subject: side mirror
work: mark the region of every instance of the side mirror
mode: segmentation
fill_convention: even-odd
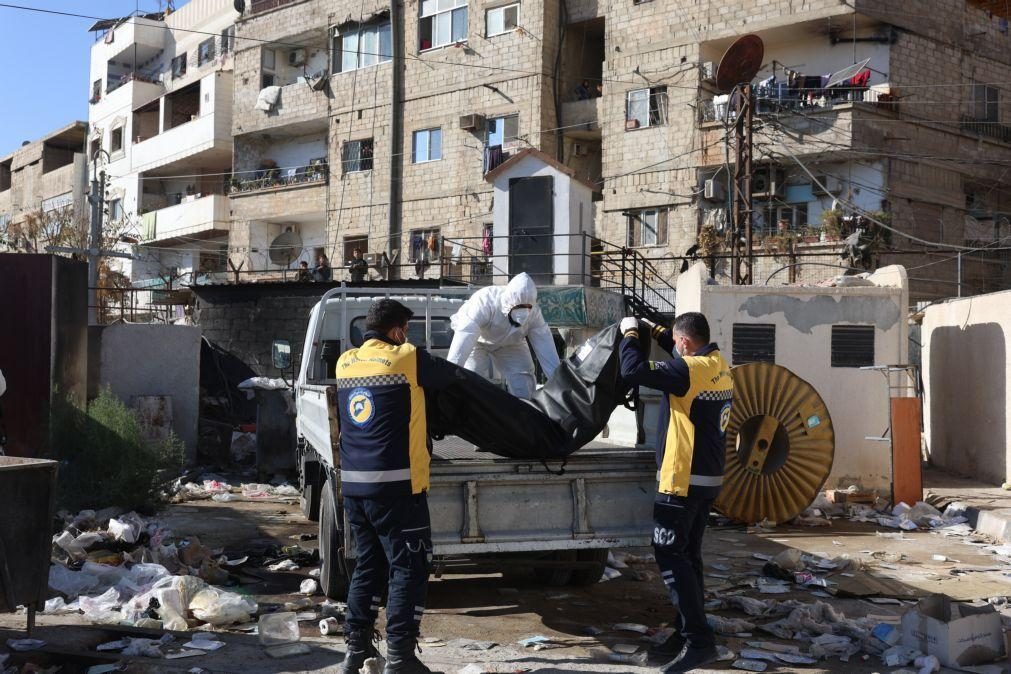
[[[272,362],[274,367],[280,370],[284,371],[290,368],[292,363],[291,352],[291,343],[287,340],[274,340],[272,344]]]

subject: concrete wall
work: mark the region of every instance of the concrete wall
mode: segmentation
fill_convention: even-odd
[[[953,300],[926,308],[922,326],[922,374],[926,390],[924,408],[924,427],[930,459],[934,464],[957,473],[995,484],[1011,480],[1011,433],[1007,422],[1011,409],[1008,395],[1011,372],[1008,350],[1011,339],[1011,291]]]
[[[103,328],[101,335],[99,378],[101,387],[108,386],[115,395],[131,407],[137,396],[166,396],[170,397],[174,432],[185,444],[188,457],[195,457],[199,411],[199,377],[201,330],[192,326],[125,324],[115,324]]]
[[[710,322],[712,337],[732,366],[732,336],[734,323],[775,324],[775,362],[787,368],[811,384],[825,401],[833,422],[836,443],[834,465],[827,482],[828,487],[855,485],[888,491],[891,483],[891,463],[887,443],[864,440],[868,436],[880,436],[889,426],[889,396],[882,373],[831,366],[831,333],[833,325],[869,324],[876,326],[875,359],[876,364],[906,363],[908,333],[906,315],[908,292],[905,270],[900,267],[887,267],[870,277],[878,287],[849,288],[734,286],[706,285],[707,273],[702,265],[697,265],[680,276],[677,287],[678,313],[701,310]]]

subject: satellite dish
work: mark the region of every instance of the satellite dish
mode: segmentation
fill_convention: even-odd
[[[234,0],[233,5],[236,11],[240,14],[244,13],[245,7],[245,0]]]
[[[286,231],[275,238],[271,243],[268,249],[269,258],[272,263],[279,266],[288,267],[292,262],[298,258],[303,249],[303,244],[299,235],[291,231]]]
[[[750,82],[760,70],[763,62],[764,52],[764,44],[759,36],[752,34],[747,34],[737,39],[726,51],[720,61],[716,75],[716,87],[720,93],[730,93],[737,85]]]
[[[861,62],[847,67],[832,74],[824,88],[829,88],[837,85],[855,76],[864,70],[871,58],[867,58]]]

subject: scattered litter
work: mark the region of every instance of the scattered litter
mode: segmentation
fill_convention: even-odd
[[[614,652],[608,654],[608,660],[614,662],[625,664],[645,665],[648,661],[648,653],[644,652],[636,654],[612,653]]]
[[[335,636],[341,633],[341,623],[335,617],[329,617],[319,621],[319,629],[322,636]]]
[[[464,638],[459,638],[447,642],[446,646],[457,648],[464,650],[477,651],[487,651],[495,648],[498,644],[492,641],[480,641]]]
[[[645,625],[633,623],[619,623],[613,625],[612,628],[615,631],[624,631],[635,632],[641,634],[646,634],[650,629]]]
[[[316,580],[310,578],[305,580],[300,583],[299,593],[305,595],[311,595],[316,593],[318,589],[318,585]]]
[[[552,638],[542,635],[536,635],[521,640],[517,643],[527,648],[531,648],[534,650],[541,650],[550,647],[552,644]]]
[[[639,650],[639,646],[635,644],[619,643],[611,647],[611,650],[616,653],[623,654],[634,654]]]
[[[476,664],[471,663],[464,667],[459,670],[457,674],[484,674],[485,670],[483,668]]]
[[[727,647],[721,644],[717,644],[717,661],[721,662],[735,660],[737,656],[736,656],[735,652],[731,650]]]
[[[266,567],[270,571],[274,572],[285,571],[292,571],[297,570],[300,568],[292,559],[286,559]]]
[[[755,672],[765,672],[768,666],[767,663],[759,660],[738,659],[731,664],[732,668]]]
[[[35,650],[42,648],[46,645],[45,641],[37,639],[26,638],[24,639],[8,639],[6,643],[8,647],[12,650],[20,652]]]
[[[183,644],[182,648],[187,648],[196,649],[202,651],[215,651],[225,646],[225,642],[219,641],[216,635],[204,632],[198,632],[193,635],[190,642]]]
[[[616,569],[610,567],[606,567],[603,574],[601,578],[598,582],[603,582],[611,580],[617,578],[621,576],[621,572]]]

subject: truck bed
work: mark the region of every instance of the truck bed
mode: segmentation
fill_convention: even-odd
[[[448,436],[441,440],[434,441],[432,458],[433,470],[438,463],[476,461],[499,463],[530,463],[530,460],[523,460],[504,458],[481,450],[473,444],[455,436]],[[566,462],[580,462],[593,459],[612,458],[618,455],[636,459],[653,456],[652,449],[638,449],[602,441],[593,441],[569,457]]]

